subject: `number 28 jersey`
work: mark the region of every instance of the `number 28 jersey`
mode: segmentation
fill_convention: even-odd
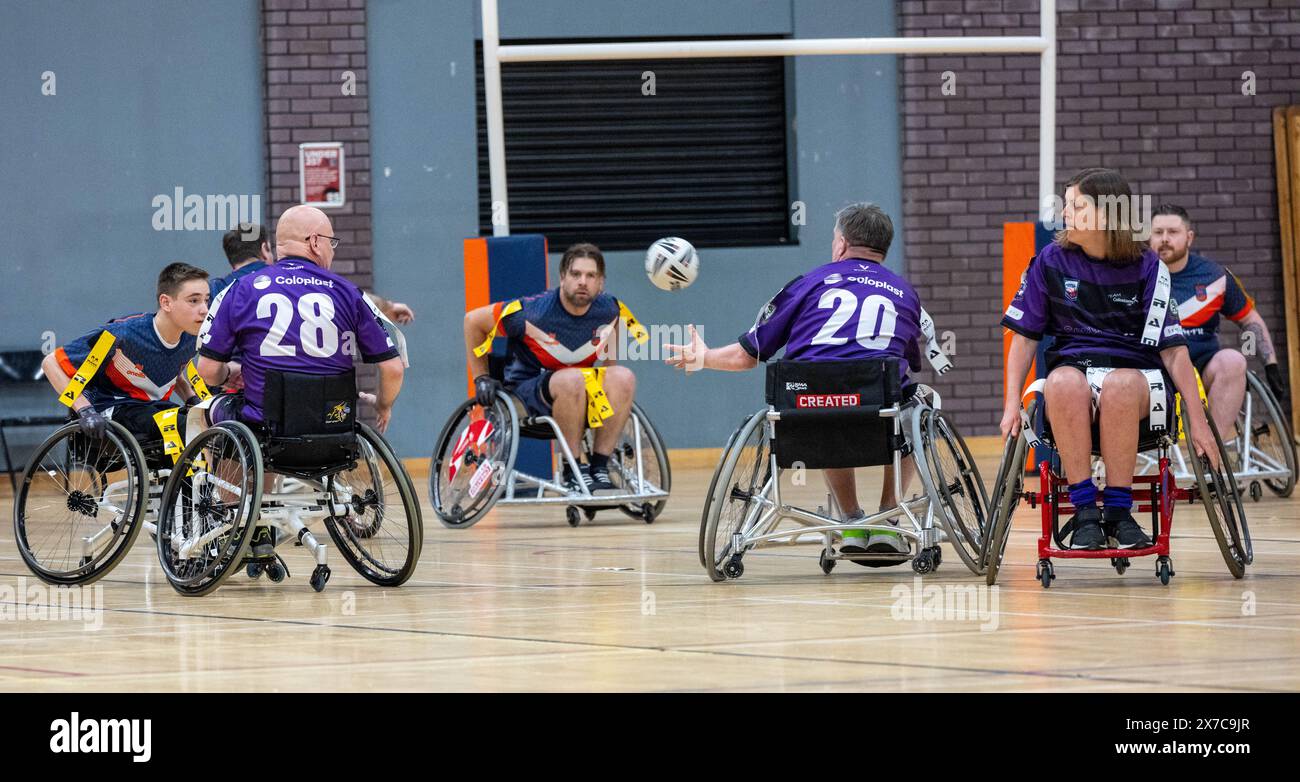
[[[918,294],[904,278],[877,262],[848,258],[819,267],[789,283],[761,310],[753,327],[738,339],[743,349],[762,362],[772,359],[784,346],[785,358],[793,360],[838,360],[894,357],[907,359],[901,374],[922,369],[918,339],[921,335],[921,305]]]
[[[198,354],[217,361],[227,361],[238,352],[243,370],[245,405],[240,416],[255,423],[262,420],[261,404],[268,369],[323,375],[340,374],[351,368],[357,355],[366,363],[375,363],[398,356],[398,351],[358,287],[344,278],[301,258],[287,257],[257,273],[239,278],[213,301],[198,340]]]

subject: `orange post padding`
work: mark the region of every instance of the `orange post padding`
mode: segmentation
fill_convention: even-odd
[[[1036,252],[1035,245],[1035,225],[1031,223],[1004,223],[1003,240],[1003,311],[1007,308],[1019,290],[1022,278]],[[1007,364],[1013,331],[1003,328],[1003,368]],[[1032,381],[1034,375],[1031,364],[1031,370],[1027,375],[1022,394]],[[1032,470],[1034,454],[1028,452],[1027,457],[1026,470]]]
[[[490,294],[487,242],[485,238],[465,239],[463,245],[466,312],[491,303]],[[473,379],[467,364],[467,396],[474,396]]]

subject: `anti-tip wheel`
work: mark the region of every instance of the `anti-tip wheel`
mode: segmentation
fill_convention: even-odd
[[[1261,483],[1258,481],[1251,481],[1249,488],[1249,493],[1252,500],[1256,502],[1260,501],[1263,493]]]
[[[330,568],[326,565],[317,565],[310,578],[310,584],[313,590],[317,592],[322,592],[329,580],[331,573]]]
[[[655,520],[656,516],[654,507],[655,506],[649,503],[643,503],[641,506],[641,516],[646,524],[652,524]]]
[[[578,527],[581,521],[581,512],[577,506],[566,506],[566,519],[568,524],[572,527]]]
[[[271,562],[266,564],[264,568],[267,575],[271,582],[276,583],[282,582],[286,576],[286,570],[279,562]]]
[[[836,561],[828,556],[828,551],[824,548],[819,555],[819,565],[823,573],[829,575],[834,569],[836,565]]]
[[[246,568],[246,573],[249,578],[253,580],[259,579],[263,572],[263,567],[262,563],[254,562],[249,562]]]
[[[936,567],[931,549],[921,550],[912,561],[912,569],[918,574],[926,574],[933,571]]]
[[[739,558],[733,557],[728,561],[724,567],[724,572],[727,577],[731,579],[738,579],[744,574],[744,567],[743,563]]]

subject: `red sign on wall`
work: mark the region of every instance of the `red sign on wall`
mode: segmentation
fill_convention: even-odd
[[[342,207],[345,202],[344,150],[342,142],[315,142],[300,144],[300,203],[323,208]]]

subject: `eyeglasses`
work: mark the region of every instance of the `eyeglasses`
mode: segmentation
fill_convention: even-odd
[[[340,241],[338,238],[321,234],[313,234],[309,239],[313,237],[318,237],[326,239],[330,242],[331,249],[336,249],[338,246]]]

